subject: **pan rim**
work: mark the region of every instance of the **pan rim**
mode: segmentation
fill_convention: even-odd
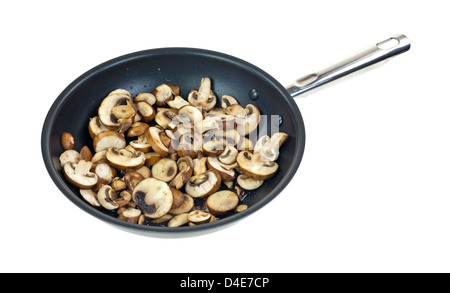
[[[291,180],[299,168],[303,156],[305,145],[305,127],[301,113],[295,101],[278,81],[262,69],[246,61],[224,53],[205,49],[186,47],[163,47],[138,51],[117,57],[104,62],[90,69],[78,77],[65,88],[54,101],[47,114],[42,128],[41,139],[41,150],[45,166],[51,178],[61,192],[73,203],[86,212],[95,217],[119,228],[145,235],[163,237],[178,237],[195,236],[199,234],[208,233],[224,228],[235,223],[259,210],[279,195]],[[87,204],[78,196],[68,189],[58,172],[54,167],[50,150],[50,140],[53,123],[63,105],[74,90],[95,75],[114,66],[151,55],[169,55],[167,54],[199,55],[230,62],[261,77],[265,82],[269,82],[280,94],[288,104],[290,113],[294,122],[296,148],[292,162],[284,175],[274,188],[259,201],[241,213],[236,213],[220,220],[206,225],[176,227],[170,228],[159,226],[136,225],[114,218]]]

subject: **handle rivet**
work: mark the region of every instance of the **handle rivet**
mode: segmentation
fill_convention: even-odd
[[[250,91],[248,95],[250,100],[254,101],[258,99],[260,96],[260,94],[258,90],[254,89],[250,90]]]

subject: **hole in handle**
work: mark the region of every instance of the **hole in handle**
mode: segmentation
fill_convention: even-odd
[[[399,45],[400,41],[398,39],[394,38],[391,38],[384,41],[377,43],[377,47],[384,50],[393,48]]]

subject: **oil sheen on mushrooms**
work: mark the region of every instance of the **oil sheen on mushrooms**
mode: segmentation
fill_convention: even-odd
[[[214,91],[214,81],[206,76],[191,86],[190,92],[181,91],[177,84],[164,83],[157,86],[150,92],[138,93],[134,96],[126,89],[116,89],[106,93],[95,114],[87,123],[92,144],[79,147],[69,130],[61,133],[61,154],[59,158],[61,171],[69,183],[79,188],[80,197],[97,209],[115,212],[118,219],[137,225],[161,225],[172,228],[183,226],[204,225],[252,208],[243,202],[243,192],[256,190],[273,177],[279,169],[278,161],[281,146],[288,138],[287,133],[279,132],[268,135],[256,134],[263,114],[255,104],[240,105],[238,98],[227,94],[218,97]]]

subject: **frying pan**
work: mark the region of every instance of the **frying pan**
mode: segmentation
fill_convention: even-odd
[[[286,88],[261,69],[243,60],[218,52],[193,48],[164,48],[141,51],[119,57],[101,64],[83,74],[70,84],[57,98],[48,112],[42,129],[41,144],[43,159],[49,174],[56,185],[67,198],[80,208],[97,218],[127,231],[157,237],[180,237],[193,236],[218,230],[230,225],[262,208],[281,192],[291,180],[299,167],[305,147],[305,129],[301,114],[293,98],[347,75],[409,50],[411,42],[403,35],[395,35],[314,73],[302,77]],[[104,97],[114,89],[121,88],[128,90],[133,96],[143,92],[150,92],[157,86],[163,83],[179,84],[181,97],[186,97],[192,88],[197,87],[202,77],[210,77],[213,83],[213,90],[219,98],[225,94],[235,97],[241,105],[255,104],[265,116],[278,115],[277,121],[268,121],[279,125],[279,131],[287,133],[289,137],[281,149],[277,162],[280,166],[276,175],[267,181],[258,189],[246,193],[243,201],[249,208],[243,212],[230,215],[215,222],[202,225],[171,228],[155,225],[151,226],[133,224],[117,219],[115,213],[91,206],[80,197],[78,188],[67,182],[62,173],[58,158],[63,151],[60,141],[62,132],[70,132],[74,136],[77,150],[86,145],[92,147],[92,140],[88,132],[88,120],[97,115],[97,110]]]

